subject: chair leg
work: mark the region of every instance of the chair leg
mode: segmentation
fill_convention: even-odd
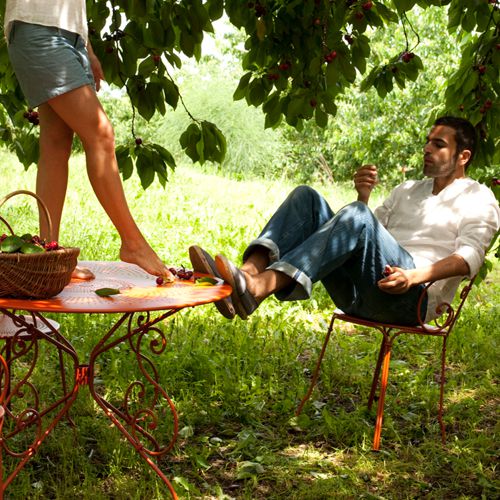
[[[445,380],[446,358],[446,344],[447,338],[446,335],[443,339],[443,343],[441,357],[441,369],[440,392],[439,404],[438,415],[438,419],[441,431],[441,435],[442,443],[445,444],[446,442],[446,433],[445,426],[443,420],[443,413],[444,391]]]
[[[334,321],[335,319],[335,315],[332,315],[329,327],[318,359],[316,365],[312,378],[311,382],[307,391],[305,395],[302,399],[295,413],[296,416],[300,415],[305,404],[307,402],[311,395],[318,378],[320,369],[320,366],[326,350],[327,345],[329,341],[333,328]]]
[[[380,392],[377,410],[375,430],[372,449],[377,452],[380,447],[380,442],[383,418],[385,395],[387,386],[391,353],[391,343],[384,337],[384,351]]]
[[[380,376],[380,371],[383,359],[385,348],[386,339],[383,336],[380,348],[377,363],[374,372],[371,389],[368,401],[368,409],[371,410],[376,391],[378,384]]]

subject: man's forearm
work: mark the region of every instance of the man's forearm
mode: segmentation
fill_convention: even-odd
[[[456,276],[464,276],[469,274],[469,267],[466,261],[459,255],[454,254],[430,265],[425,267],[409,270],[411,274],[411,285],[414,286],[420,284]]]

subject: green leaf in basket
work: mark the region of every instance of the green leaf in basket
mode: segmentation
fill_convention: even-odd
[[[2,252],[11,253],[18,251],[22,246],[25,243],[23,239],[16,235],[11,235],[6,238],[2,241],[0,245],[0,249]]]
[[[94,290],[96,294],[102,297],[106,297],[119,294],[121,293],[119,289],[109,288],[101,288],[101,289]]]
[[[31,242],[33,236],[29,233],[26,233],[22,235],[21,238],[22,239],[26,242]]]
[[[217,280],[213,279],[215,278],[205,277],[200,277],[202,278],[197,278],[195,281],[195,285],[200,286],[210,286],[215,285],[217,284]]]
[[[29,254],[42,253],[46,250],[44,248],[38,245],[31,243],[25,243],[20,247],[20,252],[24,254]]]

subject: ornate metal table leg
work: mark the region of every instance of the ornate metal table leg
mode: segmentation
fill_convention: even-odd
[[[33,456],[44,440],[72,405],[77,395],[79,385],[75,383],[72,389],[68,390],[65,377],[61,381],[61,394],[57,402],[45,403],[40,396],[40,390],[33,376],[40,357],[41,345],[56,348],[60,361],[66,356],[72,358],[76,369],[78,362],[76,353],[70,344],[50,322],[35,312],[28,316],[19,315],[7,310],[0,310],[14,322],[16,330],[13,335],[0,338],[3,345],[0,356],[0,499],[3,498],[5,490],[28,461]],[[4,463],[4,456],[18,460],[16,465],[12,466],[12,460]],[[23,440],[15,439],[22,433]]]
[[[160,384],[158,371],[149,356],[161,354],[166,349],[167,341],[164,333],[154,325],[178,311],[172,310],[152,319],[149,313],[125,313],[94,348],[89,358],[88,373],[89,389],[93,398],[103,409],[107,416],[166,485],[172,497],[177,500],[175,490],[156,462],[173,448],[178,435],[178,418],[174,404]],[[94,384],[95,365],[99,356],[124,343],[128,344],[130,354],[135,358],[136,375],[139,379],[131,381],[124,392],[122,399],[112,403],[98,393]],[[166,445],[160,444],[153,434],[156,429],[165,434],[171,432],[172,436]],[[118,331],[122,325],[125,333],[119,336]]]

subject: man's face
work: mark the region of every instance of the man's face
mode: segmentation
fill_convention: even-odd
[[[437,125],[432,128],[428,136],[424,148],[424,175],[431,178],[444,177],[455,175],[458,158],[456,151],[456,146],[455,133],[454,129],[443,125]]]

